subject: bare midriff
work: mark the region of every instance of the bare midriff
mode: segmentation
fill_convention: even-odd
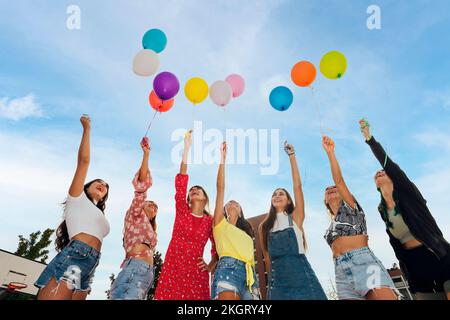
[[[153,266],[153,252],[148,245],[144,244],[138,244],[134,246],[133,246],[132,250],[127,253],[127,258],[131,258],[143,261],[150,265],[151,266]],[[138,256],[141,254],[147,251],[150,252],[150,255],[142,256]]]
[[[80,241],[86,244],[100,252],[101,250],[102,242],[97,238],[93,236],[89,235],[85,233],[80,233],[71,238],[74,240]]]
[[[343,255],[348,252],[368,246],[368,235],[356,235],[354,236],[342,236],[338,238],[332,243],[332,247],[333,257],[336,258]]]

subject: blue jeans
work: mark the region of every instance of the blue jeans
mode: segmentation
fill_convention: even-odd
[[[213,300],[217,299],[219,294],[223,292],[233,292],[240,296],[240,300],[259,300],[259,287],[255,272],[254,272],[254,283],[251,292],[246,280],[247,279],[245,263],[231,257],[222,257],[219,261],[213,279],[211,289],[211,299]]]
[[[381,262],[368,247],[363,247],[346,253],[334,259],[335,263],[336,288],[339,300],[363,300],[371,290],[379,288],[390,288],[399,295],[392,280],[387,271]]]
[[[154,268],[144,261],[137,259],[130,258],[125,262],[123,267],[111,287],[110,296],[110,300],[146,300],[148,292],[153,285],[154,275]]]
[[[100,252],[83,242],[77,240],[73,240],[63,249],[57,255],[47,266],[34,284],[37,288],[42,288],[46,286],[53,277],[59,285],[62,279],[64,280],[69,288],[76,292],[89,292],[91,289],[91,285],[94,275],[95,270],[100,260]]]

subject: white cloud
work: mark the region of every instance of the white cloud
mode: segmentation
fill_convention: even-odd
[[[16,98],[12,99],[8,97],[4,97],[0,98],[0,117],[12,120],[17,121],[27,118],[34,117],[42,117],[43,113],[39,104],[35,100],[34,95],[30,94],[24,97]]]

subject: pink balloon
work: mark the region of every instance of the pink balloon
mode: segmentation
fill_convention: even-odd
[[[245,86],[245,82],[243,78],[239,75],[235,74],[232,74],[226,78],[226,82],[231,86],[234,98],[239,97],[244,92]]]

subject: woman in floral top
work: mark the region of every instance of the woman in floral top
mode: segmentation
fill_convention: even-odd
[[[213,219],[206,209],[208,205],[208,197],[204,189],[199,186],[192,187],[187,195],[188,176],[187,171],[187,160],[192,139],[192,130],[185,135],[183,156],[179,174],[175,178],[176,193],[175,197],[176,207],[176,214],[172,237],[165,258],[155,295],[155,299],[160,300],[206,300],[210,299],[209,274],[215,267],[217,260],[212,232],[212,225]],[[207,265],[203,259],[204,248],[209,238],[212,243],[212,261]]]
[[[143,151],[143,157],[141,166],[139,171],[135,176],[132,183],[135,189],[133,201],[125,216],[123,245],[126,253],[126,257],[121,266],[122,269],[112,286],[110,296],[110,300],[145,300],[154,280],[153,259],[153,251],[157,243],[156,226],[156,218],[158,207],[153,201],[146,201],[147,191],[152,185],[152,179],[148,164],[150,150],[148,139],[144,138],[141,143],[141,147]]]

